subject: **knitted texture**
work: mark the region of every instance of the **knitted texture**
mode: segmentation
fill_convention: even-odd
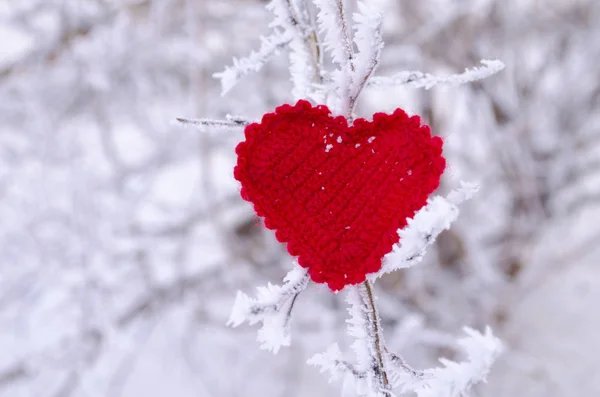
[[[364,282],[366,274],[380,270],[383,256],[391,251],[393,245],[399,241],[398,229],[403,228],[419,209],[425,205],[428,197],[438,187],[445,165],[440,137],[432,137],[428,126],[422,125],[419,116],[410,117],[400,108],[390,114],[376,113],[371,121],[356,119],[351,127],[343,116],[332,117],[328,108],[323,105],[313,107],[308,101],[300,100],[295,106],[282,105],[273,112],[265,114],[260,123],[249,124],[245,130],[245,140],[236,147],[238,161],[233,174],[241,184],[241,198],[253,203],[256,213],[264,219],[265,227],[275,230],[278,241],[286,243],[289,254],[298,257],[298,263],[307,269],[312,280],[318,283],[326,283],[332,291],[341,290],[344,286]]]

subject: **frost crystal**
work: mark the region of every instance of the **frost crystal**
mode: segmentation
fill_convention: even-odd
[[[493,335],[489,326],[483,334],[466,326],[463,331],[468,335],[457,342],[468,359],[462,363],[444,359],[439,360],[444,366],[423,371],[420,375],[409,380],[400,378],[395,379],[394,386],[399,387],[403,393],[412,391],[419,397],[464,397],[474,384],[485,381],[492,365],[503,350],[503,346],[500,340]]]
[[[315,0],[314,2],[319,10],[317,18],[319,29],[324,37],[322,44],[324,48],[330,55],[333,62],[337,65],[337,69],[330,73],[331,78],[331,82],[329,86],[325,87],[327,91],[336,94],[330,100],[328,104],[334,113],[347,115],[350,101],[350,94],[352,78],[354,54],[349,30],[344,13],[343,0]]]
[[[315,68],[311,59],[311,51],[309,41],[314,35],[305,20],[303,11],[298,8],[298,2],[287,0],[272,0],[267,7],[274,15],[274,20],[270,25],[272,28],[284,31],[291,38],[289,58],[290,62],[290,74],[293,85],[292,94],[295,99],[307,98],[311,95],[312,85],[315,74]]]
[[[439,84],[454,86],[461,85],[489,77],[497,73],[505,68],[505,64],[498,60],[481,60],[483,66],[467,69],[462,73],[449,76],[436,77],[430,74],[417,71],[402,71],[390,77],[373,77],[369,82],[369,86],[411,85],[415,87],[429,89]]]
[[[344,15],[343,4],[341,0],[315,0],[314,2],[319,10],[317,19],[319,24],[319,29],[324,37],[322,44],[327,51],[330,52],[333,62],[339,65],[348,65],[353,58],[353,52],[350,40],[350,33],[346,24]]]
[[[302,18],[304,14],[294,7],[294,2],[282,0],[272,0],[267,7],[274,14],[274,19],[270,25],[273,30],[270,36],[261,39],[261,46],[259,50],[251,52],[248,57],[238,59],[234,58],[232,66],[228,66],[223,72],[215,73],[213,77],[220,79],[223,95],[230,91],[242,77],[253,71],[257,72],[275,55],[283,48],[289,47],[290,70],[294,97],[298,99],[317,95],[311,92],[313,80],[316,74],[316,69],[311,61],[311,54],[309,38],[314,36]]]
[[[257,338],[262,348],[277,353],[281,346],[289,346],[291,341],[289,327],[291,312],[298,294],[306,288],[309,280],[306,270],[297,265],[285,277],[283,286],[269,284],[265,287],[258,287],[256,298],[252,298],[238,290],[228,325],[235,327],[247,321],[251,326],[261,321],[262,325],[258,332]]]
[[[382,332],[380,319],[374,305],[375,298],[372,294],[370,286],[362,284],[348,288],[347,302],[349,306],[350,319],[348,321],[348,334],[356,339],[352,346],[356,359],[355,364],[345,360],[340,351],[337,344],[331,345],[325,353],[317,354],[308,360],[308,364],[320,367],[321,372],[329,371],[331,380],[344,379],[345,386],[350,386],[355,389],[357,394],[377,397],[390,395],[390,386],[385,369],[385,360],[386,350]]]
[[[354,41],[358,50],[353,63],[353,72],[350,93],[350,105],[349,113],[353,111],[356,101],[362,90],[369,80],[379,64],[382,50],[384,46],[381,29],[382,25],[382,16],[380,12],[374,10],[372,6],[368,6],[363,2],[358,2],[358,6],[359,12],[354,14],[355,30]]]
[[[261,38],[261,45],[259,51],[252,51],[249,56],[239,59],[233,58],[233,66],[227,66],[223,72],[216,73],[212,76],[221,80],[222,96],[227,93],[237,84],[240,79],[249,73],[259,71],[271,58],[279,53],[279,51],[290,43],[293,39],[288,35],[275,32],[269,36]]]
[[[470,183],[461,182],[461,187],[453,191],[445,198],[439,196],[430,199],[427,205],[417,212],[413,219],[409,219],[407,227],[398,231],[400,238],[399,244],[395,245],[392,251],[384,257],[381,271],[368,276],[372,280],[392,271],[413,266],[421,261],[427,249],[442,231],[448,229],[458,216],[458,205],[472,197],[478,191],[478,186]]]
[[[492,333],[488,326],[484,334],[467,327],[463,329],[467,336],[458,340],[458,345],[467,358],[463,363],[440,358],[443,367],[427,369],[422,371],[411,368],[402,357],[389,352],[385,346],[382,336],[378,331],[380,324],[378,317],[371,318],[372,313],[362,300],[364,295],[355,288],[348,296],[348,301],[351,305],[349,325],[349,332],[356,340],[352,346],[357,358],[357,364],[350,363],[342,354],[337,344],[332,345],[323,353],[314,355],[307,363],[319,367],[322,372],[329,372],[331,381],[342,379],[346,388],[352,388],[356,395],[377,397],[392,396],[391,388],[398,388],[402,395],[414,393],[418,397],[465,397],[473,385],[485,381],[492,365],[503,350],[503,345]]]

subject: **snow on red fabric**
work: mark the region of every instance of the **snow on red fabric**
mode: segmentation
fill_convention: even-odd
[[[367,274],[380,270],[383,256],[391,251],[394,244],[399,242],[398,230],[406,226],[407,220],[426,204],[428,196],[438,187],[446,163],[442,153],[442,139],[431,135],[430,128],[422,124],[418,116],[409,117],[403,110],[397,109],[391,114],[375,113],[372,121],[357,118],[350,127],[343,116],[333,117],[325,105],[312,106],[308,101],[300,100],[295,106],[283,105],[264,115],[261,122],[248,125],[245,130],[245,140],[236,147],[238,159],[233,175],[241,184],[241,197],[252,203],[257,214],[262,217],[267,228],[275,230],[278,241],[286,243],[289,254],[298,257],[298,263],[306,269],[314,282],[327,284],[332,291],[339,291],[345,286],[363,282]]]

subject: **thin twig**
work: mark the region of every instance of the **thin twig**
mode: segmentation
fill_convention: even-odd
[[[420,88],[429,89],[437,85],[444,85],[457,86],[483,79],[492,76],[505,68],[504,64],[497,60],[481,60],[482,65],[468,69],[461,73],[445,76],[437,76],[419,71],[403,71],[395,74],[389,77],[383,77],[379,76],[371,78],[368,82],[368,86],[373,87],[389,86],[410,84],[415,87]]]
[[[381,374],[385,390],[389,390],[389,383],[386,371],[385,370],[383,358],[383,351],[385,351],[385,347],[382,346],[382,341],[381,332],[379,324],[379,316],[378,312],[376,308],[370,283],[367,279],[363,284],[367,293],[368,303],[371,312],[371,316],[369,316],[374,332],[375,340],[375,349],[376,351],[379,369],[379,373]],[[389,395],[389,391],[385,393]]]
[[[317,84],[323,84],[323,71],[322,73],[323,65],[322,52],[320,48],[320,43],[317,35],[315,30],[313,30],[310,36],[307,40],[309,46],[314,70],[313,82]]]
[[[362,77],[360,82],[357,87],[356,92],[351,94],[349,101],[349,106],[348,113],[350,119],[356,107],[357,100],[363,89],[367,84],[373,73],[377,67],[379,63],[378,61],[374,61],[370,66],[370,68],[367,73]]]
[[[239,118],[234,118],[232,117],[228,120],[197,119],[177,118],[176,117],[176,121],[180,124],[187,126],[191,125],[195,126],[199,128],[209,127],[232,128],[239,127],[243,127],[251,123],[247,120]]]
[[[358,371],[353,365],[345,361],[341,360],[335,360],[334,362],[336,366],[341,368],[344,370],[343,371],[351,373],[354,377],[356,379],[364,379],[367,375],[363,372]]]
[[[301,28],[300,29],[300,31],[305,31],[307,28],[306,24],[302,21],[300,17],[300,13],[294,6],[294,5],[291,0],[287,0],[286,2],[288,6],[289,12],[289,17],[291,22],[293,26]]]
[[[397,367],[400,368],[411,375],[412,377],[417,378],[423,376],[423,372],[415,369],[410,366],[402,356],[389,352],[386,348],[386,353],[388,356],[389,361]]]
[[[319,40],[318,42],[317,28],[315,26],[314,22],[308,21],[309,22],[301,20],[301,11],[296,9],[290,0],[287,1],[290,12],[290,16],[292,20],[292,23],[304,39],[305,45],[311,57],[311,62],[313,66],[314,73],[313,74],[313,83],[322,83],[322,59]]]
[[[355,70],[354,63],[354,53],[352,45],[350,31],[346,19],[344,11],[343,0],[337,0],[336,3],[338,10],[338,15],[340,20],[342,24],[343,38],[347,61],[352,72],[356,71]]]

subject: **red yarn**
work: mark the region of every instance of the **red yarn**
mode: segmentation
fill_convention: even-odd
[[[238,161],[233,174],[242,186],[241,197],[253,203],[257,214],[264,217],[266,227],[276,230],[276,237],[281,242],[287,242],[287,249],[309,273],[313,281],[327,284],[334,292],[348,285],[364,282],[366,274],[380,270],[382,257],[390,251],[399,238],[397,230],[404,227],[415,212],[425,205],[427,198],[438,186],[445,166],[441,137],[432,137],[428,126],[422,125],[419,116],[408,117],[404,110],[398,109],[392,114],[376,113],[371,121],[357,119],[351,127],[343,116],[333,118],[325,105],[314,106],[302,99],[294,106],[284,105],[264,115],[261,122],[248,125],[245,130],[245,140],[236,147]]]

